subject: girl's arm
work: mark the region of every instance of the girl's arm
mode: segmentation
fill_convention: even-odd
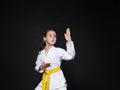
[[[67,28],[66,31],[65,35],[64,33],[65,37],[66,41],[67,41],[66,45],[67,49],[65,52],[65,50],[61,50],[61,53],[60,51],[62,58],[62,59],[66,60],[70,60],[74,59],[75,55],[75,51],[74,44],[71,38],[70,32],[70,28]]]
[[[68,43],[72,41],[71,37],[70,28],[67,28],[66,31],[65,35],[64,33],[65,38]]]
[[[60,54],[61,59],[66,60],[70,60],[74,59],[75,55],[75,50],[73,41],[69,42],[70,43],[67,42],[66,44],[67,50],[61,49],[59,52],[59,56]]]
[[[35,70],[41,73],[42,73],[39,68],[40,68],[40,67],[42,64],[42,62],[39,55],[38,55],[37,59],[35,63]]]
[[[39,67],[38,71],[44,70],[45,69],[50,66],[50,63],[47,63],[43,62]]]
[[[38,55],[35,65],[36,63],[35,68],[35,70],[41,73],[48,67],[50,66],[50,63],[46,63],[42,61],[44,60],[41,60],[41,57],[39,53]]]

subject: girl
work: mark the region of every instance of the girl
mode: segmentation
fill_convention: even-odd
[[[61,60],[70,60],[74,59],[75,55],[75,51],[74,44],[71,38],[70,31],[69,27],[68,29],[67,27],[66,32],[64,35],[67,42],[66,44],[67,50],[61,49],[63,48],[55,47],[54,45],[56,42],[56,36],[57,36],[55,31],[53,30],[48,30],[44,36],[43,38],[43,42],[44,42],[42,46],[41,45],[40,49],[36,62],[35,70],[41,73],[43,73],[42,76],[42,80],[35,89],[36,90],[67,90],[67,86],[65,77],[64,76],[63,72],[60,67],[61,65]]]

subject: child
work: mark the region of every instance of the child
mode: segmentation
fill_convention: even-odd
[[[75,51],[74,44],[71,38],[70,31],[69,27],[68,29],[67,27],[66,32],[64,35],[67,42],[66,44],[67,50],[61,49],[63,48],[55,47],[54,45],[56,42],[56,36],[57,36],[55,31],[53,30],[48,30],[45,34],[43,38],[43,42],[44,42],[42,46],[41,45],[40,49],[36,62],[35,70],[41,73],[43,73],[42,76],[42,80],[35,89],[36,90],[67,90],[67,86],[65,77],[64,76],[63,72],[60,67],[61,65],[61,60],[70,60],[74,59],[75,55]]]

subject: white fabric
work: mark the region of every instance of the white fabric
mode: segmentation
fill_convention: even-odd
[[[52,90],[67,90],[67,87],[65,86],[62,87],[54,89],[49,89]],[[37,90],[42,90],[42,87],[40,86],[38,86],[34,89]]]
[[[61,49],[63,48],[56,47],[52,46],[54,47],[51,47],[47,55],[46,56],[44,48],[41,52],[40,51],[38,56],[36,62],[35,70],[41,73],[45,70],[38,71],[39,68],[43,61],[44,62],[50,62],[50,67],[46,68],[46,70],[52,69],[57,67],[60,66],[61,66],[61,60],[73,60],[75,56],[75,52],[74,43],[72,42],[70,43],[66,43],[67,50]],[[54,73],[50,75],[50,90],[66,90],[64,89],[56,89],[62,87],[67,86],[66,81],[66,80],[62,71],[61,69],[59,72]],[[36,88],[34,89],[37,90],[41,90],[42,83],[40,82]]]

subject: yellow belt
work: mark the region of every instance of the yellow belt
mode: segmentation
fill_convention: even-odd
[[[49,90],[50,77],[50,74],[52,74],[61,70],[60,67],[55,68],[50,70],[45,70],[42,76],[42,90]]]

